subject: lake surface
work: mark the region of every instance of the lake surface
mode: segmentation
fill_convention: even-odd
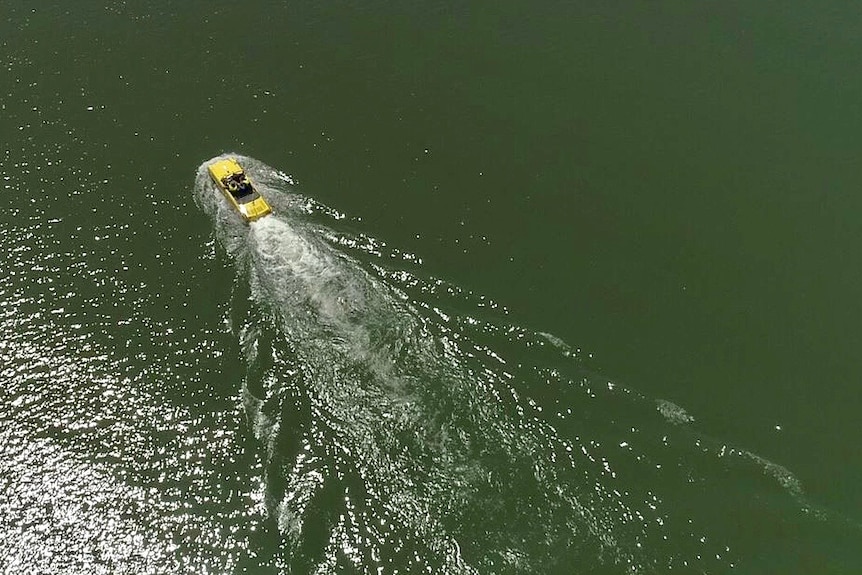
[[[846,3],[390,2],[10,2],[0,17],[0,238],[0,406],[0,565],[4,573],[799,573],[862,573],[862,432],[862,354],[860,149],[862,17]],[[242,224],[206,176],[206,164],[223,156],[239,157],[276,212],[250,225]]]

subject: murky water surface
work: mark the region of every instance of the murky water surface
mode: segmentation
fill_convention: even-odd
[[[12,2],[0,17],[0,187],[0,376],[0,567],[4,573],[513,573],[853,573],[862,571],[858,445],[859,239],[859,175],[852,146],[859,132],[856,19],[841,8],[760,5],[611,7],[595,3],[455,6],[444,3],[288,5],[153,2],[65,4]],[[242,223],[207,175],[206,165],[228,155],[239,159],[275,213],[250,225]]]

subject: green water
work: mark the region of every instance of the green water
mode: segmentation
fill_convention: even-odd
[[[579,573],[854,573],[862,571],[859,427],[860,339],[859,187],[860,15],[844,3],[430,3],[10,2],[0,17],[0,174],[2,181],[0,304],[1,567],[8,573],[179,573],[376,572]],[[275,230],[242,227],[206,202],[219,197],[195,177],[202,163],[225,152],[245,155],[277,203]],[[325,274],[298,274],[297,246],[310,246]],[[321,467],[292,466],[294,452],[304,444]]]

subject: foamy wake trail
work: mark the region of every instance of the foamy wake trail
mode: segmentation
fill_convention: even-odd
[[[249,267],[252,298],[268,319],[261,324],[257,318],[245,326],[245,344],[253,371],[246,386],[247,406],[254,419],[260,437],[268,446],[268,479],[270,504],[286,543],[285,561],[294,569],[326,573],[342,568],[370,572],[399,565],[412,571],[473,573],[461,557],[458,544],[441,523],[439,479],[452,471],[431,462],[438,457],[427,449],[430,422],[425,419],[414,375],[405,372],[397,361],[397,355],[420,347],[417,321],[381,284],[352,261],[300,226],[271,216],[252,225],[249,240]],[[424,456],[429,464],[418,465],[415,456]],[[267,402],[278,402],[277,409],[267,411]]]
[[[337,567],[339,559],[362,571],[408,565],[411,571],[470,573],[474,569],[461,555],[465,523],[485,534],[493,533],[501,549],[484,550],[485,541],[466,542],[472,553],[485,553],[478,563],[496,562],[510,569],[526,569],[535,554],[505,541],[516,517],[482,515],[495,486],[494,470],[482,460],[490,456],[509,470],[529,465],[520,480],[535,483],[549,474],[535,458],[542,450],[508,422],[491,389],[495,382],[461,364],[462,349],[427,330],[419,313],[399,293],[366,271],[356,262],[297,225],[272,216],[252,225],[250,238],[252,298],[272,312],[273,335],[253,340],[258,355],[264,339],[285,337],[284,344],[273,343],[272,365],[262,378],[275,384],[268,395],[290,392],[273,423],[257,426],[269,432],[262,438],[270,445],[270,477],[285,480],[284,491],[270,493],[281,529],[291,543],[290,556],[318,562],[324,571]],[[591,534],[616,551],[612,537],[595,523],[595,517],[571,495],[546,500],[538,489],[538,500],[521,502],[538,514],[562,507],[580,526],[544,524],[541,537],[571,539]],[[291,362],[279,362],[276,351],[291,349]],[[306,550],[315,536],[322,536],[315,550]],[[322,516],[329,517],[326,525],[308,525]],[[308,405],[306,414],[296,413],[297,405]],[[509,505],[514,493],[505,493]]]

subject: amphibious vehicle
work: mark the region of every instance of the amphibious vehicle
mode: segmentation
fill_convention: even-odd
[[[247,223],[254,221],[272,213],[271,207],[255,188],[238,162],[232,158],[228,158],[211,163],[208,168],[211,176],[231,204]]]

